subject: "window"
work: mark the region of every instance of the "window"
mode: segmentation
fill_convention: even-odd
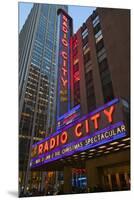
[[[92,85],[90,88],[87,88],[87,101],[88,111],[90,111],[94,109],[95,109],[96,105],[96,101],[95,97],[94,88]]]
[[[53,41],[46,39],[46,47],[50,49],[53,49],[53,45],[54,45]]]
[[[83,51],[85,51],[88,47],[88,43],[86,43],[83,47]]]
[[[84,67],[85,67],[85,73],[88,73],[91,69],[92,71],[92,64],[91,60],[87,63],[86,64]]]
[[[104,86],[103,87],[104,102],[106,103],[114,98],[113,90],[112,83],[111,81],[110,83],[109,83]]]
[[[48,17],[49,5],[42,5],[41,10],[42,14],[46,17]]]
[[[113,99],[114,97],[112,84],[110,71],[109,70],[107,60],[105,57],[99,64],[100,78],[101,78],[102,88],[103,92],[104,100],[105,103]],[[105,50],[104,48],[98,53],[100,57],[99,58],[103,56],[104,54],[105,56]]]
[[[97,54],[98,58],[99,57],[103,54],[104,54],[106,50],[105,50],[104,46]]]
[[[44,54],[44,58],[49,58],[47,59],[52,60],[52,52],[47,49],[46,50]]]
[[[105,71],[101,74],[102,84],[103,86],[111,82],[111,77],[109,71],[107,71],[109,70]]]
[[[85,46],[88,42],[88,35],[82,40],[83,42],[83,46]]]
[[[100,23],[98,23],[94,28],[94,33],[95,35],[100,31],[101,27]]]
[[[88,53],[90,53],[90,49],[88,48],[84,50],[83,53],[84,55]]]
[[[81,28],[81,29],[83,33],[86,28],[87,28],[86,23],[83,23],[82,27]]]
[[[101,29],[99,32],[95,34],[95,38],[97,39],[102,33]]]
[[[100,73],[108,68],[108,65],[106,57],[100,64],[99,62],[99,67]]]
[[[82,32],[82,36],[83,40],[87,35],[88,37],[88,29],[87,28]]]
[[[99,17],[100,16],[96,16],[96,17],[93,21],[93,27],[94,27],[100,22]]]
[[[84,53],[84,65],[90,60],[91,60],[90,54],[89,50],[85,55]]]
[[[101,55],[98,59],[99,64],[103,59],[107,58],[106,57],[106,51],[105,53]]]
[[[88,112],[89,112],[95,109],[96,107],[96,103],[95,96],[93,95],[91,96],[90,97],[89,95],[87,104],[88,108]]]
[[[96,40],[96,43],[98,43],[103,37],[101,34]]]
[[[97,52],[101,50],[104,46],[104,43],[102,38],[96,45],[96,48]]]
[[[106,57],[106,51],[104,47],[98,52],[97,56],[98,58],[98,62],[101,63]]]
[[[92,71],[91,69],[88,73],[87,72],[85,76],[86,80],[86,84],[87,82],[92,80]]]
[[[87,101],[88,111],[90,111],[96,107],[96,103],[94,89],[93,79],[92,70],[89,71],[89,72],[85,74],[86,87],[87,97]]]
[[[96,43],[98,43],[103,37],[101,29],[97,34],[95,34]]]

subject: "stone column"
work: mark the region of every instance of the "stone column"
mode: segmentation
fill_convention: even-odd
[[[87,161],[86,162],[86,168],[87,182],[87,191],[91,191],[98,183],[99,185],[99,180],[97,168],[95,165],[91,164],[91,162]]]
[[[72,192],[72,167],[68,166],[67,166],[65,167],[64,168],[64,185],[63,189],[65,194],[71,194]]]

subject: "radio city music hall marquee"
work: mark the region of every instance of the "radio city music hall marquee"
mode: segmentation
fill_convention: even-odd
[[[64,128],[59,130],[50,136],[39,142],[34,144],[32,148],[31,163],[31,168],[44,165],[47,163],[50,163],[54,161],[59,160],[78,153],[110,142],[125,137],[127,133],[126,130],[125,124],[123,120],[122,109],[121,104],[119,99],[115,99],[84,116],[78,120],[70,124]]]
[[[58,15],[60,24],[59,29],[59,46],[58,65],[58,70],[59,68],[58,75],[58,88],[57,95],[58,93],[57,100],[58,98],[57,113],[57,117],[59,117],[70,110],[70,41],[72,26],[72,20],[70,16],[61,9],[59,9]]]

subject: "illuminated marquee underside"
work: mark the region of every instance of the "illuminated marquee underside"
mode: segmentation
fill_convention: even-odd
[[[70,124],[61,130],[58,131],[51,136],[33,145],[32,157],[31,162],[31,167],[33,168],[44,165],[44,164],[52,162],[83,151],[105,144],[118,139],[125,137],[127,133],[125,125],[123,121],[123,115],[118,113],[121,113],[121,107],[118,99],[114,99],[114,100],[108,103],[78,120],[77,122]]]

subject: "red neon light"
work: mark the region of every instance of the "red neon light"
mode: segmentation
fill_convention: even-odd
[[[57,144],[55,145],[59,146],[59,135],[57,135],[56,140],[57,138],[56,142]]]
[[[50,141],[50,150],[51,150],[55,147],[56,141],[55,143],[55,138],[51,138]]]
[[[61,81],[62,81],[64,87],[66,87],[68,81],[66,79],[65,81],[63,77],[61,77]]]
[[[68,134],[65,130],[61,135],[61,143],[64,144],[67,142],[68,136]]]
[[[61,55],[61,59],[62,63],[60,67],[61,67],[60,78],[61,84],[60,95],[60,99],[63,103],[63,101],[67,101],[67,92],[64,92],[65,90],[67,91],[67,87],[68,81],[67,77],[68,71],[68,61],[67,63],[68,57],[68,36],[67,38],[68,30],[68,21],[67,17],[63,14],[61,15],[62,19],[62,27],[61,25],[62,36],[61,41],[62,45],[61,49],[62,49],[60,53]]]
[[[67,21],[63,21],[62,25],[67,28]]]
[[[85,120],[85,123],[86,133],[89,133],[89,127],[88,120]]]
[[[100,118],[100,114],[98,113],[91,117],[91,120],[94,121],[94,128],[97,129],[98,129],[99,125],[98,127],[98,118]]]
[[[65,33],[69,32],[68,31],[67,27],[63,26],[62,27],[62,31]]]
[[[42,154],[43,150],[43,144],[40,144],[38,147],[38,154]]]
[[[63,17],[63,18],[67,23],[67,18],[64,14]]]
[[[67,39],[67,34],[65,33],[63,33],[63,38],[66,39]]]
[[[44,152],[48,152],[49,148],[48,147],[48,142],[46,140],[44,147]]]
[[[78,123],[75,128],[75,134],[78,138],[79,137],[82,135],[82,132],[78,130],[82,127],[82,124],[80,123]]]
[[[107,118],[110,123],[112,123],[113,119],[113,116],[112,116],[114,109],[115,111],[115,106],[111,106],[108,112],[106,109],[103,111]]]
[[[62,67],[63,74],[65,77],[67,73],[67,69],[64,68],[64,67]]]
[[[99,120],[102,118],[101,122],[103,123],[104,121],[104,116],[108,126],[112,121],[113,123],[114,116],[113,114],[116,107],[112,105],[113,106],[106,106],[105,109],[104,109],[97,113],[87,118],[67,129],[66,131],[60,132],[54,136],[49,138],[41,143],[42,144],[37,144],[36,149],[34,146],[33,151],[35,151],[39,155],[43,153],[45,153],[52,150],[53,149],[67,143],[68,141],[71,142],[74,140],[76,140],[76,136],[78,139],[82,136],[86,136],[89,132],[89,135],[91,130],[91,133],[95,133],[95,130],[99,128]],[[66,119],[67,120],[69,120],[73,115],[74,117],[76,113],[73,114]],[[105,123],[104,123],[104,127],[105,127]],[[102,126],[101,128],[103,128]],[[117,113],[118,115],[118,112]]]
[[[80,80],[79,71],[78,71],[74,73],[74,80],[75,82]]]
[[[64,38],[62,38],[62,43],[66,48],[68,45],[68,43],[66,39]]]
[[[62,50],[61,54],[64,59],[67,60],[68,56],[67,58],[67,52],[63,51]]]
[[[67,60],[63,60],[63,66],[66,67],[67,65]]]
[[[72,50],[72,36],[70,39],[70,60],[71,58],[70,62],[71,76],[71,95],[73,98],[74,93],[73,80],[73,63]]]

